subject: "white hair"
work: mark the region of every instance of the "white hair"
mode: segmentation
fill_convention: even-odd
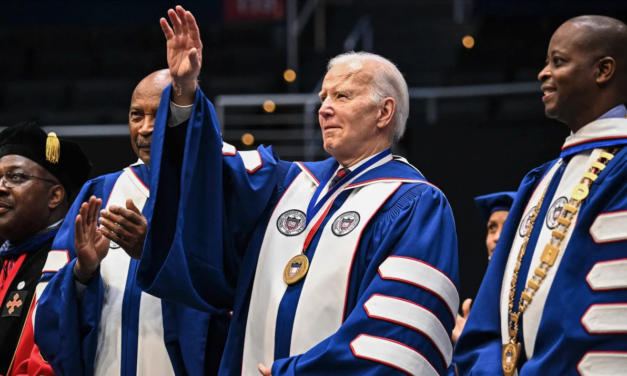
[[[374,78],[371,84],[371,99],[376,105],[380,105],[382,100],[388,97],[393,98],[396,102],[396,110],[392,120],[394,128],[393,133],[393,141],[395,142],[401,139],[405,131],[409,110],[409,96],[407,84],[402,74],[392,62],[381,56],[366,52],[356,52],[352,51],[336,56],[330,60],[327,67],[327,71],[338,65],[347,63],[352,70],[357,70],[362,68],[364,62],[375,62],[380,64],[374,69]]]

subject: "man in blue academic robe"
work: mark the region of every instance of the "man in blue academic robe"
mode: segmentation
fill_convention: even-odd
[[[137,285],[136,276],[139,255],[143,246],[150,216],[146,214],[145,204],[149,196],[150,171],[149,166],[152,133],[162,90],[171,82],[168,69],[153,73],[142,80],[134,91],[129,112],[129,125],[132,144],[139,161],[121,171],[93,179],[83,186],[53,244],[53,249],[68,254],[70,262],[56,273],[50,273],[43,278],[52,278],[41,299],[36,317],[35,339],[42,353],[58,375],[213,375],[217,373],[228,329],[229,317],[215,316],[156,298],[141,291]],[[170,118],[174,125],[178,124],[176,118]]]
[[[153,138],[151,196],[147,204],[152,219],[138,272],[139,285],[148,293],[210,312],[234,311],[220,375],[370,375],[442,375],[450,363],[452,351],[450,336],[458,306],[457,244],[452,212],[444,195],[404,159],[390,154],[390,145],[402,135],[408,111],[407,85],[395,65],[380,56],[364,53],[344,54],[332,60],[320,94],[322,104],[319,114],[325,148],[334,157],[319,163],[290,163],[280,160],[269,146],[242,152],[223,142],[213,106],[194,83],[201,67],[202,45],[195,20],[190,13],[179,7],[168,12],[174,31],[163,18],[161,24],[167,38],[169,67],[174,82],[164,91]],[[181,112],[180,106],[192,106],[190,122],[174,127],[166,127],[168,108],[173,116]]]
[[[618,20],[599,16],[581,16],[566,22],[553,35],[549,47],[546,67],[539,73],[547,116],[567,124],[572,132],[563,145],[559,158],[531,171],[522,182],[466,325],[455,349],[455,359],[459,375],[552,375],[613,376],[624,375],[627,364],[627,261],[627,140],[627,111],[624,104],[627,100],[627,26]]]

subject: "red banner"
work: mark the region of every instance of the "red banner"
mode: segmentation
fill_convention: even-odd
[[[279,20],[284,18],[284,0],[224,0],[224,12],[226,20]],[[297,1],[295,0],[287,0],[290,1]]]

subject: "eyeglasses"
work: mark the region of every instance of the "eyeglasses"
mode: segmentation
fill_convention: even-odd
[[[7,188],[12,188],[19,187],[23,183],[33,178],[38,179],[57,185],[58,183],[52,180],[32,175],[24,173],[12,172],[8,172],[3,174],[0,174],[1,180]]]

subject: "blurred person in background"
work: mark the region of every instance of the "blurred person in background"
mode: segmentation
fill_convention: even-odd
[[[171,83],[169,70],[160,70],[146,77],[137,86],[132,96],[129,113],[129,126],[132,146],[138,158],[137,162],[121,171],[93,179],[83,186],[54,242],[54,249],[69,253],[69,263],[59,270],[49,284],[40,301],[40,310],[36,318],[36,340],[43,355],[58,375],[184,375],[215,375],[218,369],[229,323],[228,317],[219,317],[164,301],[142,292],[136,284],[136,273],[150,215],[146,210],[145,204],[149,196],[150,173],[149,166],[153,128],[163,89]],[[176,118],[170,118],[174,125],[178,124]]]
[[[481,196],[475,198],[475,202],[484,220],[484,223],[487,223],[487,231],[486,244],[489,261],[492,257],[493,253],[500,238],[500,235],[509,212],[513,203],[516,192],[500,192],[497,193]]]
[[[138,272],[139,285],[151,294],[211,312],[235,311],[220,371],[223,376],[292,375],[443,375],[452,356],[451,333],[459,303],[456,231],[451,210],[446,197],[403,158],[391,156],[390,145],[402,136],[409,108],[407,85],[401,73],[390,61],[370,53],[347,53],[331,60],[322,86],[319,118],[326,150],[334,157],[322,162],[292,163],[279,160],[271,147],[262,146],[253,151],[240,152],[222,140],[214,108],[195,83],[202,64],[202,44],[194,16],[180,7],[168,12],[174,31],[164,18],[160,22],[165,33],[172,84],[163,94],[153,138],[151,192],[157,192],[149,201],[153,214]],[[184,105],[188,122],[175,127],[167,127],[167,117],[181,112]]]
[[[546,66],[540,73],[546,115],[566,124],[572,132],[565,142],[558,158],[530,172],[520,186],[468,321],[455,349],[455,361],[460,375],[596,375],[613,376],[624,375],[627,362],[627,342],[625,338],[627,310],[627,162],[627,108],[627,25],[617,19],[601,16],[582,16],[566,21],[552,36],[548,49]]]
[[[488,256],[488,260],[490,260],[498,242],[503,227],[514,200],[515,192],[501,192],[492,194],[476,197],[475,202],[485,223],[487,223],[487,231],[486,244]],[[462,315],[458,314],[455,327],[453,331],[452,339],[453,343],[456,343],[463,330],[469,314],[472,302],[472,299],[466,299],[462,305]]]
[[[32,324],[35,308],[43,290],[48,282],[46,278],[41,279],[42,274],[57,270],[67,262],[67,253],[54,250],[53,241],[69,208],[69,196],[86,181],[91,168],[89,160],[78,145],[66,140],[59,140],[55,133],[48,134],[34,123],[22,123],[8,128],[0,132],[0,236],[6,240],[0,248],[0,299],[2,303],[0,317],[0,375],[53,375],[52,370],[41,356],[33,341],[33,328]]]

